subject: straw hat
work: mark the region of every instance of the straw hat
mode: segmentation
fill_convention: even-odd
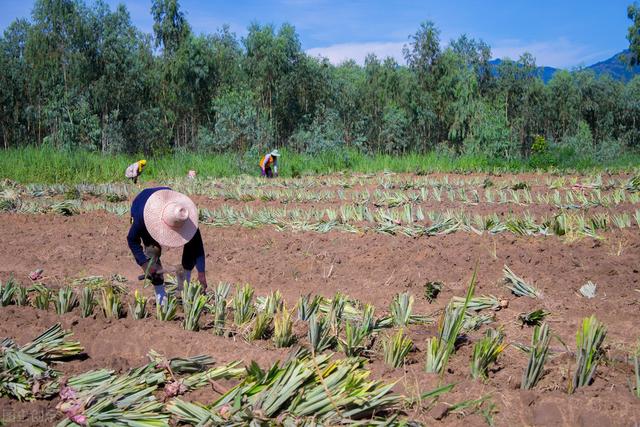
[[[158,242],[161,246],[171,248],[179,247],[183,246],[192,239],[198,228],[198,211],[196,206],[190,198],[183,194],[172,190],[165,189],[154,192],[147,201],[144,208],[144,221],[147,229],[152,238]]]
[[[270,152],[271,156],[277,157],[281,155],[280,154],[278,150],[276,149],[274,149],[271,153]]]

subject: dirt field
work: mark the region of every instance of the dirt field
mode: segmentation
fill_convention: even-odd
[[[397,383],[393,390],[412,398],[445,383],[457,384],[431,408],[410,407],[399,408],[408,418],[429,425],[532,425],[631,426],[640,424],[640,401],[630,390],[634,374],[628,356],[640,338],[640,229],[637,223],[621,228],[612,227],[597,232],[598,239],[572,234],[568,236],[460,231],[416,237],[379,233],[355,220],[356,233],[338,229],[326,232],[278,230],[273,226],[201,226],[207,257],[207,274],[210,288],[219,282],[250,283],[261,296],[279,288],[289,307],[294,307],[299,296],[310,293],[331,297],[338,291],[376,307],[376,314],[386,313],[395,294],[408,291],[415,297],[414,312],[437,318],[452,296],[463,296],[477,263],[477,295],[492,295],[508,301],[507,307],[495,312],[495,323],[467,333],[442,376],[425,373],[425,340],[437,333],[437,324],[409,326],[409,334],[415,345],[404,367],[395,369],[384,364],[380,349],[371,354],[369,366],[374,377]],[[77,311],[60,316],[30,307],[0,307],[0,338],[10,337],[23,344],[59,320],[85,346],[87,358],[62,364],[58,367],[66,376],[104,367],[122,370],[142,364],[151,348],[172,357],[209,353],[218,362],[255,360],[264,367],[287,356],[288,350],[275,348],[270,340],[248,342],[239,337],[216,337],[206,329],[198,332],[183,331],[179,321],[164,323],[154,318],[107,320],[100,314],[84,320]],[[0,279],[5,281],[11,274],[27,285],[29,271],[44,268],[44,283],[54,288],[80,276],[122,274],[131,290],[143,288],[135,277],[141,273],[126,245],[129,218],[99,210],[68,216],[14,212],[0,213]],[[469,369],[473,346],[488,327],[503,327],[507,343],[529,344],[532,329],[518,323],[518,314],[542,308],[551,313],[547,320],[553,332],[567,345],[552,339],[552,355],[546,363],[544,377],[532,391],[519,390],[528,356],[514,346],[508,346],[490,371],[488,381],[472,380]],[[592,385],[567,393],[575,365],[576,331],[583,318],[593,314],[607,326],[606,363],[599,365]],[[483,176],[448,175],[448,182],[459,182],[482,195],[478,204],[446,199],[439,203],[432,199],[411,204],[427,211],[463,210],[472,214],[524,215],[547,216],[567,211],[550,204],[489,204],[484,202]],[[62,418],[55,410],[56,400],[20,403],[5,397],[0,398],[0,417],[8,425],[51,425]],[[201,209],[216,210],[224,206],[261,208],[320,209],[345,204],[345,200],[327,198],[317,202],[270,200],[229,200],[213,192],[193,196]],[[542,299],[517,298],[505,287],[502,271],[504,264],[543,292]],[[579,207],[571,211],[590,217],[597,214],[634,214],[640,207],[630,191],[626,191],[625,201],[604,206]],[[384,188],[384,176],[368,177],[363,184],[350,185],[345,192],[370,191],[416,192],[428,177],[392,176],[392,182],[416,180],[419,184],[413,189]],[[532,195],[554,192],[547,181],[558,177],[526,175],[491,177],[496,189],[514,182],[527,182]],[[486,396],[487,400],[478,410],[441,416],[443,405]],[[423,294],[426,281],[441,281],[445,287],[431,305]],[[302,192],[338,191],[340,186],[330,181],[312,188],[299,181]],[[596,298],[586,299],[577,292],[588,280],[597,284]],[[207,389],[190,397],[205,404],[219,395]],[[180,252],[172,249],[163,255],[165,265],[178,263]],[[271,188],[275,192],[293,188],[292,181]],[[210,188],[225,190],[229,184],[221,181]],[[616,188],[602,188],[602,195],[613,194]],[[567,177],[562,195],[573,186]],[[610,177],[623,184],[629,177]],[[594,192],[594,188],[581,188],[575,192]],[[61,200],[61,195],[51,195],[50,200]],[[25,193],[24,200],[35,200]]]

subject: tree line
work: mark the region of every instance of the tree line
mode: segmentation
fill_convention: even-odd
[[[295,27],[251,24],[245,37],[239,38],[225,26],[210,34],[194,34],[177,0],[152,0],[153,34],[143,33],[134,26],[125,5],[112,9],[101,0],[89,5],[80,0],[36,0],[30,19],[16,19],[0,37],[0,145],[5,148],[38,145],[105,152],[160,153],[183,151],[214,152],[255,152],[277,146],[311,154],[348,147],[368,152],[396,154],[437,150],[453,153],[473,153],[502,158],[541,155],[557,150],[607,158],[638,148],[640,116],[640,76],[625,83],[584,70],[559,72],[545,85],[530,54],[492,66],[489,45],[464,35],[445,44],[435,23],[425,21],[409,39],[403,51],[406,65],[370,54],[361,66],[350,60],[338,65],[304,53]],[[635,19],[635,9],[629,8],[629,18]]]

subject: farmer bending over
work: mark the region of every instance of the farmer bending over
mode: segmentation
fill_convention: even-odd
[[[196,206],[190,198],[167,187],[147,188],[138,194],[132,202],[131,211],[131,226],[127,238],[129,247],[136,261],[149,276],[154,287],[157,303],[162,305],[165,296],[164,281],[160,259],[162,247],[172,248],[183,247],[182,263],[185,273],[184,279],[189,283],[192,270],[195,266],[198,272],[198,280],[206,291],[207,284],[205,269],[205,254],[201,234],[198,228],[198,211]]]
[[[138,177],[142,174],[143,170],[146,165],[146,160],[142,159],[132,164],[126,169],[125,174],[126,178],[132,179],[133,183],[137,184]]]
[[[277,164],[277,160],[279,156],[279,150],[275,149],[264,156],[261,160],[259,165],[261,169],[261,174],[263,177],[272,178],[275,176],[278,176]]]

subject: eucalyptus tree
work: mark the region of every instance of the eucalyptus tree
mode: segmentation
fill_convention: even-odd
[[[29,73],[25,57],[25,49],[30,26],[28,21],[21,19],[10,24],[0,39],[0,130],[1,146],[6,149],[11,145],[16,145],[20,142],[28,139],[28,135],[32,132],[36,121],[31,107],[32,95],[29,89],[28,80]]]
[[[631,66],[640,63],[640,5],[636,2],[635,2],[627,7],[627,17],[632,21],[632,25],[628,29],[627,38],[630,44],[629,48],[631,52],[630,59]]]

